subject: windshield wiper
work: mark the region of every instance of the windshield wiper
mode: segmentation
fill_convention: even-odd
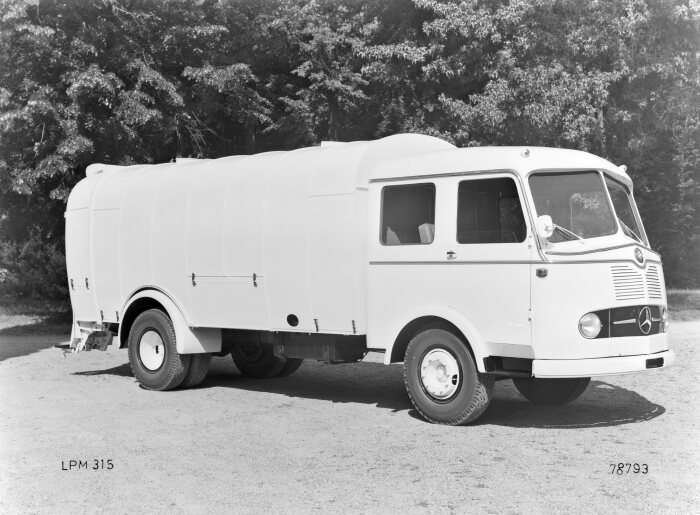
[[[618,217],[617,216],[618,221],[623,229],[623,232],[629,236],[635,239],[639,242],[643,244],[644,244],[643,240],[630,228]]]
[[[582,237],[567,229],[556,224],[551,224],[553,225],[555,230],[559,230],[562,233],[567,236],[573,237],[574,239],[583,240],[583,238]]]

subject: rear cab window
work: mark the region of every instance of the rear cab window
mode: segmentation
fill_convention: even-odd
[[[385,186],[382,191],[381,220],[381,229],[380,240],[383,245],[427,245],[433,243],[435,231],[435,209],[436,189],[434,183],[420,183],[407,185]]]

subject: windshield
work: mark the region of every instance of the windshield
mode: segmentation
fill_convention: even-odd
[[[631,195],[626,186],[606,175],[605,180],[613,206],[624,234],[633,239],[645,244],[643,232],[634,213],[633,205]]]
[[[552,243],[611,235],[617,233],[617,226],[606,195],[602,178],[597,171],[571,172],[538,173],[530,176],[529,183],[538,216],[549,215],[556,226],[554,233],[548,240]]]

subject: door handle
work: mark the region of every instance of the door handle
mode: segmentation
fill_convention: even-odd
[[[447,258],[448,260],[452,260],[456,259],[456,253],[453,251],[448,251],[447,254]]]

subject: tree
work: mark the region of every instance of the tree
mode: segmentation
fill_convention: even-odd
[[[363,0],[224,0],[91,0],[86,2],[9,0],[0,5],[0,223],[0,290],[37,295],[66,295],[62,272],[52,273],[41,262],[59,263],[63,248],[63,212],[67,196],[92,161],[119,164],[168,162],[177,156],[215,157],[313,145],[324,139],[347,140],[369,139],[401,132],[429,133],[463,146],[501,144],[557,146],[587,150],[627,165],[636,185],[636,195],[652,244],[663,255],[669,286],[700,286],[696,265],[700,260],[700,71],[700,7],[697,0],[634,0],[587,2],[571,0]]]

